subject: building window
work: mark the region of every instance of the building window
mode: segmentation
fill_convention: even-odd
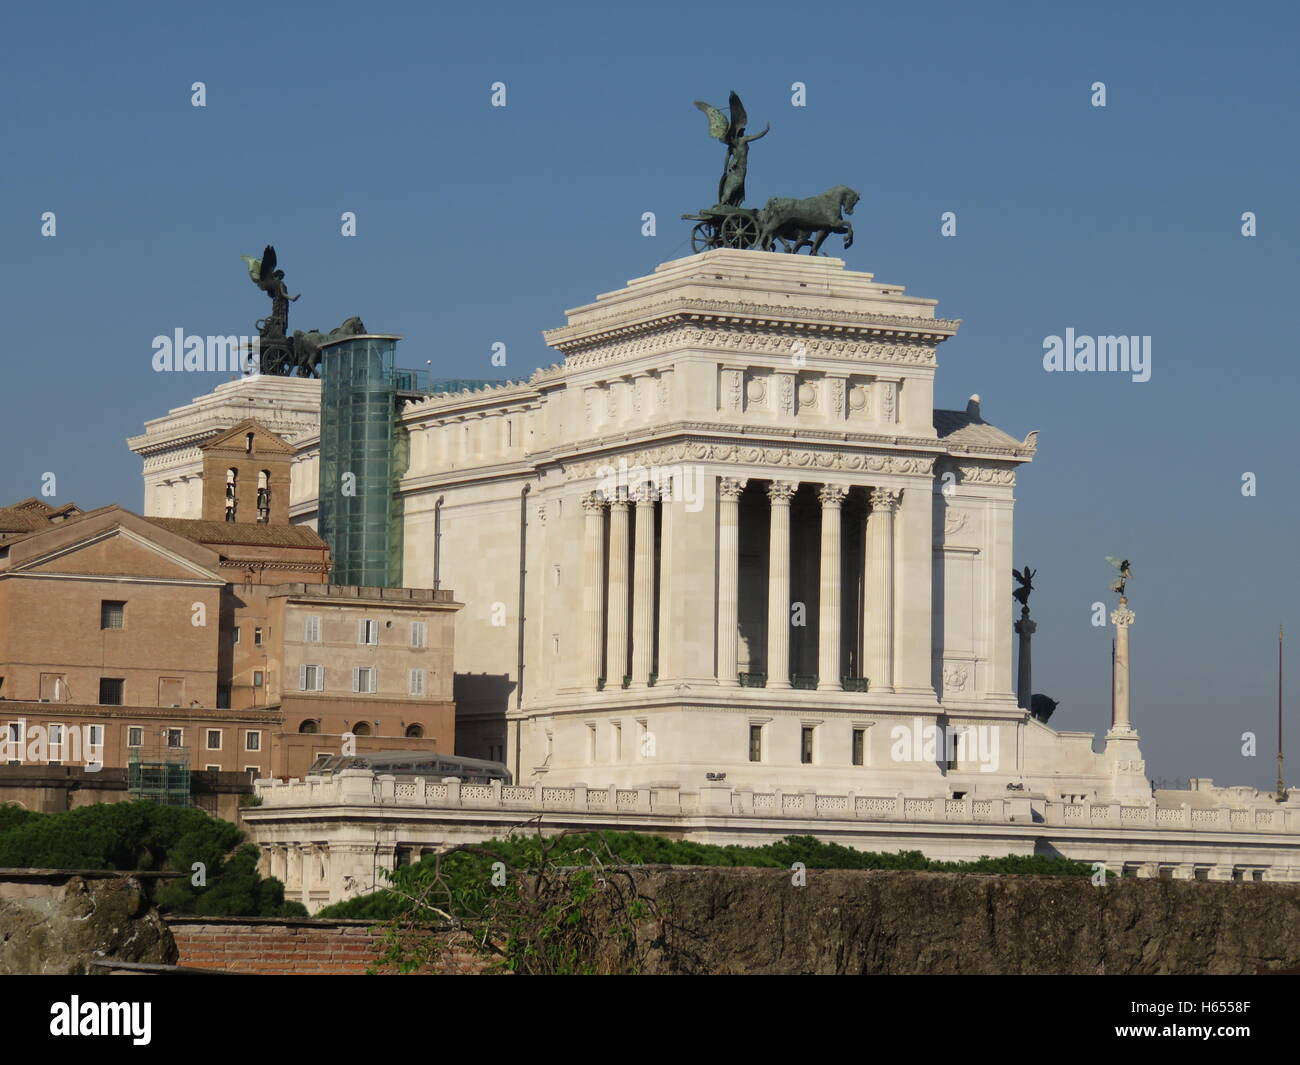
[[[220,765],[212,764],[206,764],[205,767],[205,771],[212,772],[220,772],[221,770]]]
[[[313,643],[318,643],[321,639],[321,617],[313,615],[305,617],[304,630],[304,642]]]
[[[416,724],[412,724],[406,727],[405,734],[407,738],[423,738],[424,734],[423,726]]]
[[[216,707],[219,709],[230,709],[230,686],[226,685],[218,686],[217,692]]]
[[[137,726],[128,727],[128,734],[127,743],[128,747],[141,747],[143,744],[143,727]]]
[[[263,629],[260,627],[254,627],[254,647],[260,647],[263,645]]]
[[[261,772],[260,767],[254,766],[249,766],[245,768],[248,775],[250,780],[251,781],[255,782],[261,778]]]
[[[124,705],[124,678],[101,678],[99,684],[99,705]]]
[[[264,470],[259,473],[257,495],[257,523],[268,523],[270,512],[270,476],[269,471]]]
[[[124,629],[124,621],[125,601],[101,601],[101,629]]]
[[[251,730],[246,732],[245,737],[245,750],[251,752],[260,750],[261,732]]]
[[[800,756],[802,764],[813,764],[814,727],[804,726],[801,729],[801,741]]]
[[[950,731],[944,730],[941,734],[946,748],[945,755],[945,767],[949,770],[957,770],[959,766],[958,753],[962,730],[955,729]]]
[[[413,696],[422,696],[425,692],[425,671],[422,669],[412,669],[410,672],[409,694]]]
[[[622,760],[622,727],[621,722],[612,722],[613,734],[613,758],[616,762]]]
[[[364,619],[359,622],[359,631],[358,642],[362,645],[378,645],[378,624],[376,620],[370,619]]]
[[[300,690],[307,691],[324,691],[324,667],[320,665],[310,664],[300,666]]]
[[[46,702],[52,701],[57,702],[66,700],[67,688],[65,676],[60,674],[41,673],[40,678],[40,686],[39,693],[41,701]]]
[[[232,630],[232,643],[236,645],[240,643],[240,626],[234,626]]]
[[[259,670],[253,672],[253,686],[256,688],[260,688],[264,686],[264,672]]]
[[[353,691],[357,693],[374,694],[377,690],[377,670],[373,667],[355,667],[354,672],[354,682]]]
[[[222,750],[222,730],[218,729],[206,729],[206,750]]]
[[[88,728],[88,741],[87,745],[88,749],[87,753],[96,752],[102,754],[102,750],[104,743],[104,725],[90,725]]]
[[[865,763],[865,729],[856,728],[852,730],[852,764],[855,766],[863,766]]]
[[[225,521],[230,522],[236,522],[237,496],[237,483],[238,471],[234,468],[227,469],[225,505]]]
[[[597,726],[593,723],[587,724],[587,764],[594,764],[596,759],[597,731]]]
[[[315,720],[307,719],[300,723],[298,730],[299,734],[317,734],[319,731],[319,725]]]
[[[751,724],[749,727],[749,760],[752,762],[760,762],[762,759],[762,725]]]
[[[59,724],[52,724],[48,725],[49,756],[53,765],[61,765],[63,740],[63,726]]]
[[[183,745],[183,730],[179,728],[165,728],[164,732],[167,748],[181,748]]]
[[[371,727],[369,722],[363,721],[358,721],[352,726],[351,730],[354,736],[367,736],[371,735]]]
[[[163,707],[180,707],[183,702],[183,692],[184,680],[180,678],[168,678],[164,677],[159,679],[159,695],[158,706]]]
[[[411,648],[425,648],[427,645],[427,623],[423,622],[413,622],[411,625]]]

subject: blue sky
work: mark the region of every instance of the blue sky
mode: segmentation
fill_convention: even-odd
[[[222,375],[153,373],[150,340],[159,333],[249,333],[266,308],[238,257],[275,242],[294,293],[293,325],[329,329],[351,314],[405,337],[399,361],[447,376],[493,376],[491,344],[506,343],[511,377],[556,360],[539,335],[571,308],[689,251],[683,214],[713,202],[721,152],[690,102],[742,92],[754,128],[774,127],[751,151],[749,202],[847,184],[862,192],[848,266],[940,301],[939,314],[965,320],[960,335],[940,348],[937,404],[959,408],[978,391],[986,418],[1017,436],[1041,429],[1039,457],[1019,477],[1016,560],[1037,567],[1035,687],[1061,700],[1054,726],[1100,731],[1109,721],[1109,632],[1089,625],[1091,604],[1108,597],[1108,553],[1133,559],[1134,715],[1152,774],[1271,784],[1277,624],[1285,621],[1298,642],[1295,354],[1289,321],[1298,276],[1296,7],[1285,4],[478,4],[287,4],[7,5],[0,26],[7,52],[0,78],[5,163],[0,174],[0,291],[8,325],[0,384],[0,500],[37,494],[43,472],[57,473],[59,501],[141,507],[140,463],[123,444],[145,421],[214,387]],[[1044,373],[1042,338],[1065,331],[1152,336],[1153,377]],[[1242,732],[1259,733],[1259,757],[1241,757]],[[358,237],[340,236],[341,212],[357,212]],[[506,82],[508,107],[488,106],[494,81]],[[942,212],[957,212],[957,237],[940,236]],[[207,107],[190,106],[192,82],[207,83]],[[1106,83],[1107,107],[1090,106],[1092,82]],[[40,236],[44,211],[57,213],[57,237]],[[1258,236],[1241,236],[1242,212],[1257,214]],[[642,212],[656,212],[658,235],[641,236]],[[807,107],[790,105],[794,81],[807,84]],[[1241,475],[1257,474],[1258,495],[1242,497]],[[1289,744],[1293,779],[1300,783],[1300,744]]]

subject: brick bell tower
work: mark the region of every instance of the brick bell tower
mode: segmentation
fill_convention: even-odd
[[[251,524],[288,525],[290,467],[295,450],[279,436],[252,419],[247,419],[199,446],[202,456],[202,520]]]

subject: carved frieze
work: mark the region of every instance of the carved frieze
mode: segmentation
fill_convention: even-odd
[[[565,465],[565,479],[572,480],[600,476],[599,471],[625,461],[628,466],[665,466],[695,461],[763,465],[796,469],[932,476],[935,459],[931,456],[849,453],[843,451],[807,448],[771,447],[743,444],[691,442],[621,453],[604,458]]]

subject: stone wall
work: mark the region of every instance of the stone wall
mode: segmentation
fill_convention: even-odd
[[[647,973],[836,974],[1086,975],[1243,974],[1300,967],[1300,885],[1215,883],[1125,879],[1095,888],[1090,879],[882,871],[808,870],[806,887],[792,887],[792,873],[782,870],[710,868],[649,870],[638,877],[640,889],[665,915],[660,937],[644,936],[647,956],[640,970]]]

